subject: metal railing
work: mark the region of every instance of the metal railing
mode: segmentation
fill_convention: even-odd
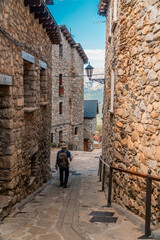
[[[152,186],[152,180],[160,182],[160,177],[153,176],[151,175],[151,171],[149,168],[148,173],[149,174],[144,174],[137,172],[120,168],[112,166],[112,164],[110,165],[103,161],[102,157],[100,155],[99,162],[98,174],[99,176],[99,181],[102,181],[102,191],[104,191],[105,177],[105,168],[108,167],[109,169],[109,177],[108,196],[108,206],[111,206],[112,185],[113,173],[114,170],[117,171],[133,175],[146,179],[146,201],[145,220],[145,236],[149,237],[151,234],[150,222],[151,214],[151,204]],[[103,175],[102,172],[102,168],[103,170]]]

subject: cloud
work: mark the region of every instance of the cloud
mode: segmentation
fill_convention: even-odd
[[[97,68],[98,67],[104,68],[105,56],[105,49],[86,49],[84,50],[92,66]]]

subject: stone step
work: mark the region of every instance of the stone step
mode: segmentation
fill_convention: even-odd
[[[2,209],[8,207],[12,199],[10,196],[0,195],[0,209]]]
[[[7,216],[9,213],[9,207],[8,207],[10,204],[12,200],[12,197],[11,196],[1,195],[0,196],[0,221],[2,221],[6,215]]]

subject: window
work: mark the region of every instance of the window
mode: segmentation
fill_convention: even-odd
[[[59,141],[60,143],[63,139],[63,131],[59,131]]]
[[[36,103],[36,81],[34,81],[34,68],[33,64],[29,63],[25,61],[24,62],[24,66],[23,64],[24,69],[23,76],[24,92],[24,107],[35,107]]]
[[[59,86],[62,85],[62,74],[59,74]]]
[[[59,44],[59,57],[63,57],[63,45],[61,44]]]
[[[69,106],[71,110],[72,108],[72,100],[73,99],[69,98]]]
[[[47,100],[47,81],[46,70],[41,68],[40,71],[40,101],[42,102],[46,102]]]
[[[53,133],[51,133],[51,143],[53,143]]]
[[[75,135],[78,135],[78,127],[75,127]]]
[[[63,103],[61,101],[59,104],[59,114],[62,114],[62,107]]]
[[[31,176],[36,176],[37,170],[37,153],[36,153],[32,155],[31,158]]]
[[[64,94],[64,88],[62,82],[62,74],[59,74],[59,96],[63,96]]]
[[[113,113],[114,105],[114,88],[115,74],[114,70],[112,70],[111,73],[111,87],[110,102],[110,107],[109,111],[112,113]]]

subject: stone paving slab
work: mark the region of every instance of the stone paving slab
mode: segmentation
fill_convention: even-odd
[[[46,188],[33,199],[25,205],[18,211],[13,211],[10,216],[6,218],[0,226],[0,240],[55,240],[114,240],[112,239],[121,240],[135,240],[142,235],[139,229],[125,218],[125,216],[119,215],[114,209],[102,207],[106,204],[106,198],[104,192],[98,192],[101,188],[101,184],[98,180],[97,172],[98,166],[98,157],[100,154],[100,150],[97,150],[91,153],[81,152],[73,152],[73,161],[70,167],[71,170],[82,175],[74,175],[70,174],[68,184],[69,188],[65,189],[59,187],[59,176],[58,172],[53,172],[54,180],[47,185]],[[117,223],[108,224],[106,223],[89,223],[92,216],[88,215],[93,211],[115,211],[114,217],[118,217]],[[54,169],[56,155],[56,151],[52,151],[51,160],[51,165]]]

